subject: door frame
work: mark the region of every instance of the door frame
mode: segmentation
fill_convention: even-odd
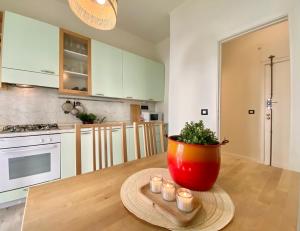
[[[218,40],[218,86],[217,107],[217,135],[220,140],[221,138],[221,107],[222,79],[222,45],[227,42],[237,38],[260,30],[282,22],[287,21],[289,22],[289,16],[287,13],[286,15],[282,15],[274,18],[265,22],[251,26],[248,27],[232,34],[228,36],[226,36]],[[265,164],[265,152],[263,147],[262,151],[263,150],[260,154],[260,159],[255,161],[259,161],[261,163]],[[289,36],[289,42],[291,45],[291,36]],[[263,68],[265,64],[266,63],[263,63]],[[291,62],[290,64],[290,69],[291,67]],[[291,99],[291,94],[290,96],[290,101]]]

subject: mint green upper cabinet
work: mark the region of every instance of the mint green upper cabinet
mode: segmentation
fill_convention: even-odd
[[[140,56],[124,51],[123,54],[123,89],[124,97],[126,98],[130,98],[142,100],[146,100],[147,96],[147,70],[146,59]]]
[[[39,78],[45,76],[44,83],[45,87],[58,87],[58,78],[48,80],[49,76],[59,76],[59,29],[56,27],[33,19],[9,12],[5,12],[4,21],[3,41],[2,60],[2,67],[5,69],[11,69],[19,71],[13,74],[10,73],[2,77],[2,82],[30,84],[35,85],[44,85],[39,82],[43,82]],[[37,74],[44,74],[42,75],[36,75],[36,84],[35,83],[33,77],[26,75],[24,77],[20,71],[25,71],[32,72],[32,75]],[[18,75],[12,81],[11,76]]]
[[[163,101],[164,97],[164,65],[145,58],[128,52],[123,52],[123,89],[125,98],[131,98],[135,99],[144,100]]]
[[[122,74],[123,76],[122,69],[122,61],[123,63],[122,51],[118,49],[102,43],[94,40],[92,40],[92,94],[96,96],[101,96],[119,98],[123,97],[123,85]]]
[[[147,59],[146,60],[146,75],[147,81],[146,79],[147,84],[146,97],[147,100],[159,101],[163,101],[164,99],[165,78],[165,70],[164,65],[154,61]]]

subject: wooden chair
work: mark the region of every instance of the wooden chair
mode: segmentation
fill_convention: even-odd
[[[143,129],[143,140],[145,155],[147,157],[154,155],[161,152],[165,152],[164,139],[164,123],[162,122],[134,122],[133,127],[134,125],[134,137],[135,155],[136,159],[140,159],[141,158],[141,154],[139,128],[142,127]],[[158,151],[156,143],[157,138],[156,135],[155,127],[156,127],[159,126],[160,133],[159,137],[161,146],[161,149],[162,150]]]
[[[112,134],[114,129],[121,129],[121,133],[122,155],[122,159],[124,163],[127,162],[127,154],[126,131],[126,123],[105,123],[103,124],[86,124],[88,125],[80,124],[76,124],[76,175],[82,174],[81,151],[81,135],[82,129],[92,129],[92,133],[93,155],[93,171],[96,171],[96,146],[98,143],[98,151],[99,169],[108,168],[108,144],[109,146],[110,167],[114,165],[113,160],[113,136]],[[98,133],[97,137],[99,142],[96,142],[96,133]],[[103,164],[103,155],[104,157],[104,167]],[[106,137],[109,136],[109,139]]]

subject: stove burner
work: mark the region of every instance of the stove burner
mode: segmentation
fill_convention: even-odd
[[[18,132],[37,131],[54,130],[60,129],[58,128],[58,124],[54,123],[52,124],[42,124],[24,125],[11,125],[5,126],[2,130],[2,132],[7,132],[11,133]]]

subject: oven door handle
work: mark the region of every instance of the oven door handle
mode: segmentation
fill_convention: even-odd
[[[0,150],[0,154],[4,154],[20,152],[27,152],[41,150],[48,149],[46,150],[52,149],[50,150],[54,149],[59,148],[59,145],[57,144],[54,144],[50,145],[42,145],[29,147],[19,147],[7,149],[4,149]],[[42,146],[42,148],[37,148],[40,147],[41,147]]]

